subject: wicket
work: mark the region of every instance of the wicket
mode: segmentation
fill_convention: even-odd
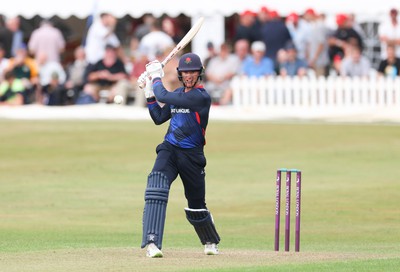
[[[301,171],[297,169],[290,169],[282,168],[277,170],[276,183],[276,195],[275,218],[275,251],[279,251],[280,218],[281,188],[281,174],[286,172],[286,191],[285,224],[285,251],[289,251],[290,239],[290,216],[291,194],[291,173],[296,173],[296,211],[295,218],[296,216],[295,229],[295,251],[299,253],[300,247],[300,223],[301,201]]]

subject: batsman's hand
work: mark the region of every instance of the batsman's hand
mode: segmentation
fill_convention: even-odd
[[[144,91],[145,97],[148,98],[154,97],[154,91],[153,93],[152,83],[150,78],[147,72],[143,72],[139,77],[138,80],[139,86],[143,86],[141,87]]]
[[[153,79],[157,77],[158,77],[162,78],[164,75],[163,67],[161,63],[157,60],[150,62],[147,64],[146,65],[146,71],[151,78]]]
[[[144,71],[139,77],[137,81],[137,83],[140,89],[144,89],[144,88],[146,84],[146,77],[149,77],[146,71]]]

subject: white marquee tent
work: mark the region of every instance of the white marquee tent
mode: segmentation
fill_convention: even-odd
[[[205,45],[209,40],[213,41],[217,44],[221,43],[224,37],[224,16],[229,16],[247,9],[258,11],[262,6],[279,11],[280,15],[284,16],[292,12],[302,13],[308,8],[313,8],[317,12],[322,12],[328,15],[333,15],[339,13],[355,13],[359,21],[373,20],[378,21],[387,16],[389,10],[394,7],[400,8],[399,2],[394,0],[372,0],[368,1],[328,0],[210,0],[158,0],[146,1],[124,0],[74,0],[60,1],[56,2],[47,0],[13,0],[0,8],[0,14],[7,16],[5,17],[20,15],[26,18],[31,18],[37,15],[44,17],[58,16],[62,18],[66,18],[73,16],[84,18],[92,14],[95,9],[98,12],[106,11],[111,13],[118,17],[129,15],[136,18],[140,17],[145,13],[152,13],[156,16],[160,16],[164,14],[174,17],[180,14],[184,14],[191,17],[193,21],[203,15],[206,19],[203,27],[192,44],[192,46],[198,53],[205,49]]]
[[[256,11],[262,6],[277,10],[280,14],[285,15],[293,11],[302,12],[308,8],[313,8],[319,12],[323,12],[327,14],[345,12],[351,12],[356,13],[363,17],[376,17],[387,13],[389,9],[396,6],[400,8],[399,2],[392,0],[372,0],[363,2],[359,1],[337,0],[328,1],[326,0],[220,0],[158,0],[146,1],[124,0],[70,0],[57,2],[46,0],[13,0],[0,8],[0,13],[8,16],[21,15],[25,17],[32,17],[36,15],[47,17],[55,15],[64,18],[74,15],[81,18],[89,15],[92,11],[95,4],[100,11],[107,11],[112,13],[117,16],[123,16],[128,14],[134,17],[140,17],[145,13],[152,13],[158,16],[165,14],[175,16],[181,13],[191,16],[205,15],[210,16],[216,14],[228,16],[249,9]]]

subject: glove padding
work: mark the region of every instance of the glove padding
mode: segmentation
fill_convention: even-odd
[[[138,83],[143,86],[144,93],[146,98],[149,98],[154,97],[154,91],[153,93],[152,83],[150,77],[149,77],[147,72],[143,72],[139,77],[138,79]]]
[[[146,71],[151,78],[153,79],[157,77],[162,78],[164,75],[163,67],[161,63],[157,60],[150,62],[147,64],[146,65]]]

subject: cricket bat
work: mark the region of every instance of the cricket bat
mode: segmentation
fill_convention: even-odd
[[[174,58],[174,56],[178,53],[189,44],[189,43],[196,35],[200,29],[204,21],[204,17],[200,17],[188,32],[181,40],[171,51],[165,58],[161,63],[163,67],[168,64],[169,61]],[[142,88],[145,86],[145,82],[141,81],[140,83],[139,81],[139,87]]]

